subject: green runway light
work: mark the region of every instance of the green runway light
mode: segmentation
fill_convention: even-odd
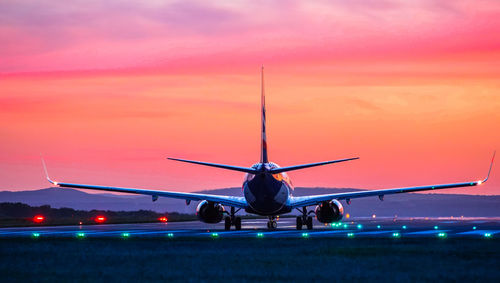
[[[438,226],[434,226],[434,228],[436,231],[439,227]]]
[[[400,238],[401,235],[399,234],[401,233],[395,232],[392,234],[393,239],[394,238]]]
[[[174,236],[174,234],[172,233],[168,233],[167,236],[169,238],[173,238]]]
[[[354,233],[348,233],[347,236],[349,238],[353,238],[354,237]]]
[[[408,226],[404,225],[403,224],[402,229],[407,229],[407,227]]]
[[[490,233],[484,233],[484,237],[487,238],[491,238],[492,236],[492,234]]]
[[[377,229],[381,229],[381,225],[377,225]]]
[[[35,238],[39,238],[40,237],[40,233],[32,233],[32,237]]]
[[[263,238],[264,236],[264,234],[262,233],[257,233],[257,238]]]
[[[331,227],[341,227],[342,225],[342,223],[331,223]]]
[[[219,234],[217,233],[212,233],[211,236],[213,238],[218,238],[219,236]]]
[[[80,232],[76,234],[77,238],[84,238],[85,237],[85,233],[81,232]]]
[[[302,233],[302,238],[308,238],[309,236],[309,234],[307,233]]]
[[[343,227],[344,228],[348,228],[348,224],[344,224]]]
[[[357,227],[357,229],[361,229],[364,227],[360,224],[358,224]]]
[[[123,233],[120,235],[124,238],[127,238],[131,235],[128,233]]]
[[[441,238],[446,238],[447,234],[443,232],[439,232],[441,233],[438,233],[438,237]]]
[[[476,230],[476,226],[472,226],[474,227],[471,229]]]

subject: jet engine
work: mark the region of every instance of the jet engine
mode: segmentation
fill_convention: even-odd
[[[225,210],[223,206],[223,205],[211,202],[209,202],[205,200],[206,201],[201,201],[198,205],[196,210],[196,214],[199,220],[206,223],[219,223],[223,218],[223,213]]]
[[[344,210],[342,205],[339,201],[334,199],[334,200],[330,201],[326,201],[321,203],[316,207],[315,211],[316,217],[319,222],[325,223],[329,223],[341,220],[343,216]]]

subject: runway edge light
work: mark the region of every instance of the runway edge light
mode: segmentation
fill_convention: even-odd
[[[446,238],[447,236],[447,234],[443,232],[441,232],[436,235],[440,238]]]
[[[107,218],[105,216],[99,215],[95,217],[95,222],[99,223],[103,223],[106,222]]]
[[[44,222],[45,218],[43,215],[36,215],[33,217],[33,221],[36,223],[40,223]]]

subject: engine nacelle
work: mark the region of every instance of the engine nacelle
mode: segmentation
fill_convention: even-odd
[[[333,200],[331,201],[327,201],[323,202],[316,207],[315,211],[316,217],[319,222],[325,223],[329,223],[338,221],[342,219],[344,212],[344,210],[342,204],[337,200]]]
[[[223,206],[223,205],[211,202],[209,202],[205,200],[206,201],[201,201],[198,205],[196,210],[196,214],[199,220],[206,223],[219,223],[223,218],[223,213],[225,210]]]

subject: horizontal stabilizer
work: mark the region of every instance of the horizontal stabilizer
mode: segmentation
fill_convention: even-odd
[[[197,161],[188,160],[173,158],[168,158],[166,159],[177,161],[184,162],[201,165],[213,167],[230,170],[244,172],[252,174],[255,174],[259,172],[259,171],[252,168],[245,167],[233,166],[229,165],[212,163]]]
[[[329,161],[314,163],[298,165],[272,169],[271,168],[270,173],[274,174],[284,172],[312,167],[342,162],[359,159],[359,157],[355,157],[355,158],[342,159]]]

